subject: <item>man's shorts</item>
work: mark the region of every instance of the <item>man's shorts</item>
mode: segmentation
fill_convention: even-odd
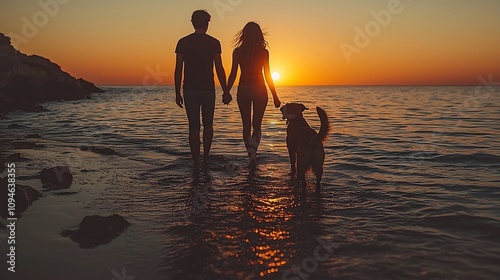
[[[215,105],[215,91],[191,90],[183,90],[184,98],[184,102],[189,124],[189,130],[200,130],[200,108],[202,115],[202,121],[204,126],[212,126],[214,117]]]

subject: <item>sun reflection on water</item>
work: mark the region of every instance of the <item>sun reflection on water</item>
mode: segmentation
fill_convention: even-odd
[[[254,256],[249,264],[257,267],[258,275],[262,277],[279,272],[281,267],[287,265],[286,257],[289,253],[290,241],[290,227],[287,223],[293,216],[292,208],[294,207],[292,198],[283,195],[279,196],[275,194],[268,194],[264,196],[262,193],[258,192],[249,195],[249,205],[251,209],[247,212],[254,226],[251,231],[254,238],[249,238],[245,240],[249,245]]]

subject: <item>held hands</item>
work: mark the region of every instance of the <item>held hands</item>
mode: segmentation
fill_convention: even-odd
[[[232,97],[230,93],[231,92],[224,92],[222,96],[222,102],[226,105],[227,105],[232,101]]]
[[[275,99],[274,97],[274,102],[275,108],[280,108],[281,103],[278,97],[276,97]]]

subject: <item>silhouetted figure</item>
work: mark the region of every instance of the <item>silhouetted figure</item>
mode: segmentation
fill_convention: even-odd
[[[266,86],[266,82],[270,89],[273,96],[275,108],[279,108],[280,104],[270,72],[269,61],[269,53],[266,48],[268,44],[260,27],[256,22],[249,22],[245,26],[237,35],[235,41],[235,48],[233,52],[233,56],[232,67],[228,82],[228,92],[232,87],[236,78],[238,67],[241,69],[241,73],[237,93],[237,101],[242,119],[243,129],[243,138],[250,160],[250,166],[255,167],[256,163],[256,154],[261,138],[262,133],[261,128],[263,116],[268,102],[268,95]],[[253,120],[252,117],[252,104],[253,106]],[[250,132],[253,125],[253,133]]]
[[[204,149],[203,162],[207,163],[212,142],[213,136],[213,124],[215,105],[215,86],[213,68],[215,63],[216,72],[223,91],[227,93],[226,84],[226,75],[222,65],[221,52],[221,46],[218,40],[206,34],[211,16],[206,10],[198,10],[193,12],[191,19],[195,32],[179,40],[176,49],[175,83],[176,103],[181,108],[185,105],[187,115],[189,124],[189,140],[192,157],[194,162],[195,170],[199,170],[200,164],[200,109],[201,107],[203,126],[203,143]],[[223,96],[223,101],[226,105],[231,101],[229,93]],[[184,67],[183,100],[180,88],[182,77]]]

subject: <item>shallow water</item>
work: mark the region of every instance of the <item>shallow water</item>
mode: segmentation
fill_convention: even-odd
[[[257,170],[250,172],[241,134],[241,127],[236,102],[227,107],[217,102],[214,139],[209,169],[198,176],[193,174],[187,138],[187,123],[184,111],[175,106],[172,87],[108,87],[106,93],[93,96],[91,100],[46,104],[48,112],[30,114],[15,112],[0,123],[7,136],[20,137],[27,132],[38,133],[50,141],[48,149],[70,151],[44,164],[66,164],[76,171],[76,180],[98,174],[103,187],[101,196],[90,202],[90,208],[104,214],[119,213],[133,224],[116,242],[84,252],[98,255],[104,252],[118,260],[117,268],[67,262],[68,270],[59,272],[60,279],[79,279],[74,272],[80,270],[91,276],[112,278],[121,267],[138,279],[497,279],[500,273],[500,89],[464,87],[280,87],[278,92],[283,102],[299,101],[309,107],[304,116],[315,129],[319,129],[319,120],[313,107],[320,106],[329,114],[333,129],[325,145],[327,155],[321,195],[314,195],[311,175],[307,195],[301,194],[290,174],[285,139],[286,124],[270,101],[263,123],[263,137],[259,149]],[[102,146],[116,149],[118,156],[91,156],[78,150],[79,146]],[[25,131],[4,130],[10,122],[28,126]],[[30,276],[43,274],[44,268],[40,266],[23,273]],[[35,203],[25,214],[27,220],[37,208]],[[54,238],[58,238],[58,229],[53,229]]]

